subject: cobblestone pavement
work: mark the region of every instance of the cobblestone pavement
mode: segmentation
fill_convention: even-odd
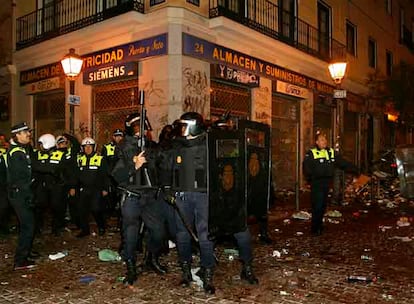
[[[102,237],[92,236],[78,241],[74,236],[77,231],[67,231],[59,238],[46,234],[35,240],[35,247],[43,256],[38,263],[38,267],[30,271],[12,271],[13,253],[16,235],[0,241],[0,304],[14,303],[203,303],[414,303],[414,222],[409,226],[400,228],[395,224],[401,216],[413,217],[414,204],[409,202],[392,209],[352,204],[342,207],[330,207],[331,210],[339,210],[344,216],[326,221],[326,230],[321,237],[310,237],[308,221],[291,219],[293,203],[277,203],[270,213],[270,230],[274,245],[260,245],[254,236],[255,270],[261,284],[257,286],[249,286],[242,282],[239,277],[240,265],[237,259],[232,260],[224,250],[232,247],[232,243],[218,244],[216,253],[219,261],[215,276],[217,292],[214,296],[206,296],[196,284],[191,288],[178,287],[180,275],[175,249],[162,259],[169,267],[169,273],[163,277],[147,271],[142,274],[134,288],[128,288],[118,281],[124,274],[124,265],[120,262],[99,262],[97,251],[106,248],[116,250],[119,244],[119,233],[112,231]],[[347,275],[362,275],[370,278],[377,277],[376,281],[369,283],[363,282],[351,283],[346,281]],[[54,261],[48,259],[48,254],[68,250],[68,256]],[[87,284],[79,282],[83,275],[92,275],[95,280]],[[394,238],[403,236],[412,238],[403,240]],[[361,259],[361,255],[365,255],[372,259]],[[252,225],[253,236],[257,228]]]

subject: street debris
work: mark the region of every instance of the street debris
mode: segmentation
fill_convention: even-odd
[[[300,211],[295,213],[292,215],[292,218],[296,219],[305,220],[309,220],[311,218],[311,214],[308,212],[304,211]]]
[[[369,283],[374,282],[376,281],[376,277],[361,276],[355,275],[351,275],[347,277],[347,281],[351,283],[356,282],[362,282]]]
[[[56,260],[66,257],[68,255],[68,251],[64,250],[66,251],[59,252],[55,254],[49,254],[49,256],[48,256],[50,260]]]
[[[325,216],[330,217],[335,217],[337,218],[342,217],[342,213],[340,211],[336,210],[332,210],[328,211],[325,215]]]
[[[361,260],[370,261],[374,260],[373,259],[373,257],[368,255],[361,255]]]
[[[403,237],[399,236],[395,236],[388,238],[390,239],[394,239],[401,240],[403,242],[409,242],[413,240],[414,240],[414,237],[410,237],[406,236]]]
[[[382,232],[386,232],[384,231],[394,228],[391,226],[380,225],[379,228]]]
[[[98,252],[98,256],[100,261],[109,262],[118,262],[122,260],[122,259],[118,252],[108,249],[103,249]]]
[[[397,222],[397,226],[399,227],[403,227],[410,226],[410,223],[408,217],[400,217],[400,218]]]
[[[92,275],[84,275],[86,276],[82,276],[79,280],[79,282],[84,284],[88,284],[96,280],[96,277]]]

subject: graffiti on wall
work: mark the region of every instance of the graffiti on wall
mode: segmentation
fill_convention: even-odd
[[[143,88],[146,97],[145,104],[148,112],[147,115],[153,129],[152,132],[153,140],[157,140],[161,129],[168,123],[168,105],[166,96],[163,86],[157,81],[151,78],[151,80],[143,84]]]
[[[197,112],[203,115],[203,117],[207,117],[209,113],[209,100],[210,96],[209,92],[208,79],[207,75],[205,71],[195,70],[191,68],[183,68],[183,112],[187,112],[192,111]]]

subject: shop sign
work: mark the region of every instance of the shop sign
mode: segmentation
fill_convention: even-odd
[[[281,81],[277,81],[276,86],[276,91],[280,93],[289,95],[294,96],[300,98],[306,99],[309,97],[308,90],[304,88]]]
[[[60,62],[55,62],[57,63],[54,63],[43,66],[20,72],[20,84],[21,86],[32,83],[38,82],[47,79],[58,77],[60,77],[64,75],[61,64]]]
[[[109,66],[96,68],[97,69],[91,69],[83,72],[83,84],[92,84],[108,82],[118,80],[132,79],[137,78],[138,72],[137,66],[138,66],[136,62],[129,62],[122,64],[117,64]]]
[[[128,62],[137,61],[145,58],[167,54],[167,32],[156,36],[141,40],[102,50],[81,56],[84,58],[83,72],[89,73],[91,71],[96,71],[102,68],[117,65]]]
[[[268,62],[250,56],[228,48],[218,45],[197,37],[184,33],[183,34],[183,54],[205,60],[209,62],[221,64],[243,70],[247,71],[254,74],[266,77],[270,79],[279,80],[308,89],[326,93],[333,94],[334,87],[319,81],[297,73]]]
[[[64,88],[64,78],[60,77],[52,77],[54,78],[50,78],[26,85],[26,90],[27,94],[34,94],[38,93],[57,89]]]
[[[224,79],[231,82],[240,83],[253,87],[259,87],[259,76],[247,72],[242,70],[239,70],[219,64],[211,64],[211,73],[213,77]]]

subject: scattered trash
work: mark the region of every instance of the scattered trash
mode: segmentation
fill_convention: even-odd
[[[64,250],[66,251],[59,252],[55,254],[49,254],[49,256],[48,256],[50,260],[56,260],[66,257],[68,255],[68,251]]]
[[[361,260],[371,260],[369,261],[373,260],[373,257],[371,256],[365,255],[361,255]]]
[[[5,254],[4,257],[6,260],[9,256],[9,254]]]
[[[359,276],[351,275],[347,277],[347,281],[350,282],[363,282],[370,283],[376,281],[376,279],[375,277],[373,278],[365,276]]]
[[[281,252],[277,250],[274,250],[272,256],[275,257],[280,258],[281,256]]]
[[[385,232],[387,230],[392,229],[392,226],[388,226],[380,225],[379,228],[382,232]]]
[[[341,212],[337,210],[335,210],[331,211],[333,210],[329,211],[325,214],[325,216],[332,217],[342,217],[342,213]]]
[[[395,298],[391,295],[383,294],[381,295],[383,299],[388,300],[392,300]]]
[[[398,206],[396,204],[390,201],[388,203],[387,201],[386,207],[389,208],[395,208]]]
[[[408,217],[400,217],[400,218],[397,222],[397,226],[402,227],[410,226],[410,223]]]
[[[290,224],[290,219],[286,219],[282,221],[284,222],[283,223],[287,225],[288,224]]]
[[[305,252],[301,254],[301,256],[306,257],[310,257],[310,253],[309,252]],[[300,271],[300,270],[299,269],[299,271]]]
[[[168,242],[169,249],[171,249],[176,248],[176,244],[170,240]]]
[[[24,274],[20,276],[23,278],[30,278],[28,279],[32,278],[32,275],[31,274]]]
[[[289,295],[289,293],[285,291],[280,291],[280,295],[285,296]]]
[[[284,275],[289,277],[292,276],[293,276],[294,272],[290,270],[284,270],[283,273]]]
[[[368,248],[366,248],[365,247],[364,252],[370,252],[372,250]]]
[[[305,220],[309,220],[311,218],[311,214],[305,211],[301,211],[294,213],[292,216],[292,218],[296,219]]]
[[[97,233],[96,235],[96,232],[92,232],[92,236],[95,237],[96,237]]]
[[[354,218],[359,218],[360,217],[360,213],[358,210],[357,212],[353,212],[352,215]]]
[[[199,275],[200,267],[196,267],[198,268],[192,268],[191,271],[193,279],[193,282],[191,283],[191,287],[196,290],[199,291],[201,291],[203,287],[203,283]]]
[[[82,276],[79,280],[80,283],[88,284],[96,280],[96,279],[97,278],[92,275],[84,275],[86,276]]]
[[[305,233],[299,231],[297,232],[296,233],[297,236],[301,236]]]
[[[126,277],[124,276],[119,276],[116,278],[116,282],[121,283],[123,283],[125,281]]]
[[[286,255],[289,253],[288,249],[282,249],[282,253]]]
[[[390,239],[394,239],[401,240],[403,242],[409,242],[413,240],[414,240],[414,236],[413,238],[406,236],[403,237],[399,236],[395,236],[388,238]]]
[[[2,286],[7,285],[10,283],[8,282],[7,282],[3,281],[5,282],[0,282],[0,285],[4,285]]]
[[[103,249],[98,252],[98,256],[100,261],[109,262],[114,262],[121,261],[122,259],[118,252],[108,249]]]
[[[280,232],[280,229],[277,228],[273,230],[276,232]]]
[[[334,220],[334,219],[329,218],[328,217],[327,222],[334,224],[338,224],[341,223],[337,220]]]

